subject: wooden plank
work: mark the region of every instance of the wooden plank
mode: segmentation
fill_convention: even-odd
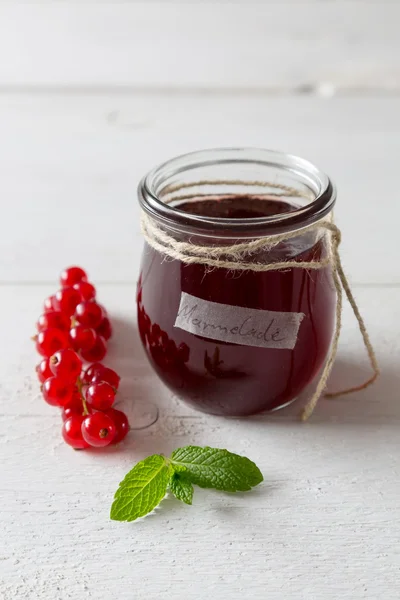
[[[118,597],[122,600],[180,597],[190,600],[201,600],[207,595],[217,600],[252,598],[279,600],[307,600],[311,598],[376,600],[377,596],[397,600],[400,529],[398,491],[400,406],[398,400],[399,379],[398,358],[400,349],[396,326],[400,296],[400,289],[358,289],[358,296],[384,369],[382,377],[375,387],[357,395],[322,401],[309,425],[296,421],[297,406],[271,416],[247,420],[219,419],[196,413],[178,403],[159,385],[144,359],[134,325],[133,286],[99,285],[99,295],[115,319],[117,331],[109,362],[124,374],[123,405],[145,398],[155,399],[161,409],[160,420],[153,428],[131,435],[121,447],[103,452],[73,452],[60,441],[60,415],[41,400],[33,370],[36,359],[29,337],[43,297],[51,291],[49,286],[2,286],[2,335],[7,344],[0,344],[2,372],[0,399],[1,490],[0,525],[2,532],[0,591],[3,600],[39,598],[43,600],[85,599]],[[250,494],[229,495],[196,489],[194,505],[189,508],[169,497],[151,517],[129,525],[110,522],[107,514],[116,485],[133,463],[154,452],[170,452],[172,448],[190,443],[225,447],[255,459],[265,475],[265,484]],[[360,340],[350,313],[346,308],[340,356],[331,386],[348,384],[366,373]]]
[[[400,83],[398,23],[400,19],[400,4],[391,1],[359,2],[341,0],[320,2],[294,2],[230,3],[228,11],[226,3],[129,2],[125,3],[79,3],[1,4],[0,12],[0,86],[75,86],[79,87],[132,86],[179,88],[208,88],[299,89],[304,90],[324,88],[326,83],[335,88],[356,89],[399,89]]]
[[[2,94],[0,98],[0,127],[3,142],[0,146],[1,175],[0,182],[3,224],[0,240],[0,281],[53,281],[61,268],[72,262],[83,263],[96,281],[135,281],[139,266],[141,242],[136,186],[143,174],[157,163],[175,155],[201,148],[244,145],[276,148],[306,157],[328,172],[338,184],[337,220],[343,231],[343,258],[348,271],[356,283],[399,283],[397,226],[399,205],[397,198],[397,164],[400,148],[400,121],[397,98],[378,97],[361,100],[357,98],[265,97],[183,94],[34,95],[28,96]]]

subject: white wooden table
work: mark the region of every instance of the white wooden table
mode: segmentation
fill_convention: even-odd
[[[400,88],[399,3],[311,1],[250,4],[89,3],[0,4],[0,181],[2,214],[0,242],[0,305],[1,309],[0,382],[1,413],[0,594],[1,600],[147,599],[279,600],[398,599],[400,567],[400,424],[399,325],[400,309],[399,228]],[[375,386],[355,396],[321,402],[309,424],[297,422],[298,406],[269,417],[229,421],[192,412],[165,390],[147,365],[136,331],[134,295],[141,247],[135,186],[144,172],[163,159],[194,149],[233,145],[252,145],[290,151],[310,159],[331,175],[340,189],[336,218],[343,231],[343,258],[379,357],[383,375]],[[120,447],[101,452],[74,452],[60,440],[60,416],[42,401],[34,372],[36,357],[30,339],[44,297],[54,290],[59,269],[75,262],[87,268],[114,320],[116,332],[108,360],[123,376],[121,394],[126,408],[139,399],[157,402],[161,417],[154,427],[131,435]],[[110,522],[108,515],[113,493],[128,468],[147,455],[190,443],[223,447],[253,458],[265,474],[265,483],[250,494],[227,495],[196,489],[193,507],[188,507],[169,497],[152,516],[131,524]],[[360,381],[369,371],[354,320],[346,307],[339,357],[329,386],[333,388]]]

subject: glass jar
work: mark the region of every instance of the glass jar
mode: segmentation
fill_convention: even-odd
[[[217,415],[244,416],[275,409],[293,401],[315,377],[322,366],[329,350],[333,333],[336,296],[329,265],[315,270],[291,267],[268,271],[228,268],[194,262],[190,264],[167,255],[146,241],[137,291],[138,325],[141,339],[150,362],[161,380],[177,395],[196,409]],[[324,261],[328,253],[326,232],[322,229],[305,227],[318,222],[330,214],[336,199],[335,189],[328,177],[307,161],[294,156],[265,150],[232,148],[196,152],[172,159],[150,172],[139,184],[139,201],[146,217],[172,240],[211,248],[249,242],[270,236],[285,234],[292,236],[271,247],[262,246],[249,251],[246,259],[252,266],[286,262]]]

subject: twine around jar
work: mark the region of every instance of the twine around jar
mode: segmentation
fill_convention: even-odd
[[[141,223],[143,234],[148,244],[154,249],[164,255],[187,264],[200,264],[213,268],[223,268],[229,270],[247,270],[259,272],[276,271],[298,268],[319,270],[331,265],[333,280],[337,295],[336,304],[336,320],[332,344],[315,391],[301,413],[301,418],[304,422],[311,416],[327,384],[336,356],[342,324],[343,290],[353,310],[367,351],[373,375],[362,384],[337,392],[324,394],[331,398],[363,390],[375,382],[380,372],[376,356],[362,317],[343,269],[339,252],[341,233],[331,217],[304,227],[300,230],[267,236],[247,242],[223,246],[203,246],[177,240],[162,229],[146,213],[142,211]],[[269,250],[281,243],[305,233],[322,229],[328,242],[327,256],[321,260],[303,261],[290,260],[265,264],[248,259],[259,250]],[[162,192],[168,196],[163,200],[167,203],[188,198],[209,197],[210,194],[192,194],[184,196],[171,196],[171,194],[185,188],[209,185],[242,185],[261,186],[279,190],[284,193],[268,192],[267,196],[286,197],[309,197],[308,195],[288,186],[266,182],[233,180],[233,181],[217,180],[219,181],[203,181],[166,187]]]

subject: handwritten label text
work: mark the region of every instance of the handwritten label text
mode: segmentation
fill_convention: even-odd
[[[261,310],[223,304],[207,301],[182,292],[180,304],[176,320],[174,326],[194,334],[208,338],[243,345],[281,349],[294,349],[300,325],[304,315],[304,313],[284,312]]]

